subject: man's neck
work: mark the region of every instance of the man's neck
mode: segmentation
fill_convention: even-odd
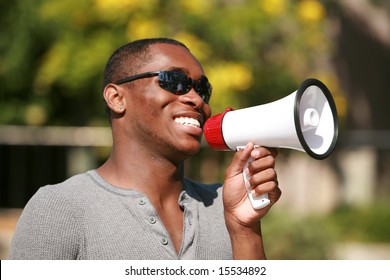
[[[184,162],[176,165],[165,159],[158,158],[154,156],[146,155],[139,152],[131,152],[127,151],[126,153],[112,153],[109,158],[102,166],[97,169],[98,173],[108,182],[113,185],[118,187],[132,189],[145,193],[150,199],[160,203],[166,199],[177,198],[183,188],[182,183],[184,175]]]

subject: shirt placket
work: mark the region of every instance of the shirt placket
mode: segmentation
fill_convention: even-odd
[[[142,196],[137,199],[137,201],[141,215],[140,220],[146,230],[152,234],[152,238],[157,239],[157,242],[154,242],[155,246],[162,246],[162,250],[166,251],[172,258],[177,258],[175,249],[167,231],[164,226],[151,202],[150,202],[146,196]]]

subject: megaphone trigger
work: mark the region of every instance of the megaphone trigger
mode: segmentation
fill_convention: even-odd
[[[248,182],[250,178],[250,176],[249,175],[245,173],[245,171],[249,164],[250,163],[254,160],[251,156],[245,164],[243,168],[243,172],[242,172],[246,190],[247,192],[248,198],[249,198],[253,208],[256,209],[261,209],[267,206],[270,202],[269,198],[267,193],[264,194],[259,196],[253,196],[253,195],[249,186],[248,188]],[[237,151],[241,150],[245,148],[245,146],[237,146]],[[259,145],[255,145],[256,148]]]

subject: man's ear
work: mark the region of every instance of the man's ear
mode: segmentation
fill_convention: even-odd
[[[107,105],[111,111],[117,114],[123,114],[126,109],[126,101],[123,94],[123,90],[118,86],[114,84],[108,84],[105,88],[103,92],[103,97],[105,100]]]

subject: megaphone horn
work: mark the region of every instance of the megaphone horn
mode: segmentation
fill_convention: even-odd
[[[231,150],[236,150],[250,142],[260,146],[294,149],[305,152],[314,159],[322,160],[328,157],[334,150],[338,136],[338,118],[335,103],[329,90],[321,81],[312,78],[304,81],[295,92],[279,100],[266,104],[235,110],[228,108],[224,112],[211,117],[207,120],[204,126],[204,133],[206,141],[213,149],[226,151]],[[258,205],[253,205],[256,209],[264,207],[269,203],[268,197],[259,199]]]

